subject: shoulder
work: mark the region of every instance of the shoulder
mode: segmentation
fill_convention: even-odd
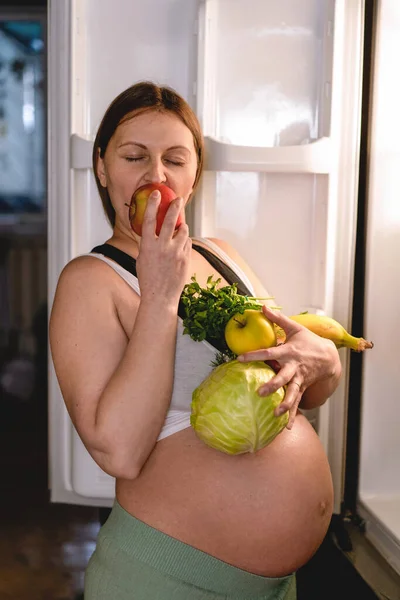
[[[55,303],[66,302],[70,302],[75,299],[79,299],[82,294],[88,297],[98,289],[107,276],[106,268],[107,266],[103,261],[87,256],[80,256],[73,259],[65,265],[60,274],[57,283],[54,300]]]
[[[263,284],[258,277],[251,267],[235,248],[230,244],[224,240],[217,238],[213,238],[209,237],[208,239],[215,244],[229,256],[243,271],[247,276],[252,283],[254,287],[257,296],[264,297],[269,295]]]
[[[67,263],[61,272],[58,282],[58,288],[62,288],[72,286],[78,286],[82,285],[89,291],[92,287],[103,286],[115,278],[115,274],[112,268],[103,261],[95,257],[87,255],[83,255],[75,258]]]
[[[91,299],[97,296],[100,301],[105,299],[110,294],[106,293],[108,288],[107,283],[109,276],[107,269],[107,265],[100,260],[87,256],[80,256],[73,259],[64,266],[59,276],[54,297],[52,312],[54,315],[55,309],[61,309],[61,311],[79,310],[81,312]],[[104,288],[104,294],[99,292]]]
[[[124,283],[119,275],[105,261],[86,255],[74,258],[66,264],[61,273],[58,280],[53,302],[52,313],[84,315],[91,311],[95,308],[97,313],[101,306],[110,308],[118,305],[118,299],[121,295],[122,287]]]
[[[65,266],[60,275],[51,306],[49,322],[49,333],[51,348],[60,348],[63,353],[70,340],[82,340],[82,335],[86,340],[86,344],[101,333],[104,337],[111,335],[116,332],[119,337],[121,328],[120,317],[120,310],[128,301],[131,314],[136,314],[140,301],[138,295],[127,289],[126,284],[110,265],[99,259],[85,255],[73,259]]]
[[[224,240],[218,238],[214,238],[208,237],[210,238],[205,238],[212,242],[216,245],[222,250],[235,262],[242,268],[245,270],[244,267],[248,267],[245,261],[236,249]]]
[[[245,260],[234,247],[224,240],[210,237],[211,238],[206,238],[219,247],[226,254],[240,267],[254,284],[253,278],[254,280],[255,275],[249,265]]]
[[[84,254],[86,255],[81,255],[74,258],[67,263],[61,272],[61,276],[79,276],[85,274],[105,272],[105,269],[107,266],[104,261],[97,258],[88,254]]]

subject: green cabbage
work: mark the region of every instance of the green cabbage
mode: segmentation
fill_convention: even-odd
[[[209,446],[229,454],[240,454],[248,452],[255,452],[269,444],[287,425],[289,416],[287,412],[277,418],[274,414],[274,410],[283,400],[285,393],[283,388],[278,389],[275,393],[262,397],[258,395],[257,391],[261,385],[269,381],[276,373],[262,361],[243,363],[234,360],[217,366],[212,372],[193,392],[191,407],[191,424],[198,437]]]

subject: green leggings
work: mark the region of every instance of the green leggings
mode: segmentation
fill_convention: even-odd
[[[96,549],[91,558],[85,575],[85,600],[255,600],[296,600],[296,583],[295,574],[280,578],[271,578],[255,575],[234,567],[171,537],[151,527],[131,516],[116,502],[108,519],[99,532]]]

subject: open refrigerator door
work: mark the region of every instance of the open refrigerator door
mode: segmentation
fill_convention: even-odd
[[[195,108],[206,134],[207,162],[202,184],[190,209],[189,220],[193,235],[220,237],[231,243],[244,257],[288,315],[305,310],[329,314],[350,330],[357,194],[363,34],[363,0],[309,0],[280,3],[251,0],[173,0],[149,0],[146,4],[123,0],[77,0],[70,3],[50,2],[49,11],[49,302],[51,306],[59,273],[68,261],[107,239],[110,230],[100,210],[91,165],[92,141],[101,117],[113,97],[137,80],[148,79],[174,87]],[[111,506],[114,496],[114,480],[100,470],[86,451],[67,414],[51,363],[49,384],[50,476],[53,502]],[[345,373],[341,385],[328,404],[309,416],[319,434],[330,461],[335,487],[335,512],[339,512],[342,495],[347,391],[347,353],[340,351]]]

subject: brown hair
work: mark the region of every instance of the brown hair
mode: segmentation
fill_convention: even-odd
[[[97,174],[97,167],[98,157],[104,158],[108,144],[119,124],[126,120],[135,116],[133,113],[140,114],[151,110],[168,111],[178,116],[185,125],[189,128],[193,135],[194,144],[197,156],[197,171],[193,189],[193,193],[198,184],[203,168],[204,156],[204,141],[199,122],[195,114],[187,102],[170,87],[160,87],[151,82],[144,81],[130,87],[118,95],[109,106],[104,115],[95,138],[92,157],[94,174],[97,186],[107,218],[113,228],[115,221],[115,212],[107,189],[102,186]]]

